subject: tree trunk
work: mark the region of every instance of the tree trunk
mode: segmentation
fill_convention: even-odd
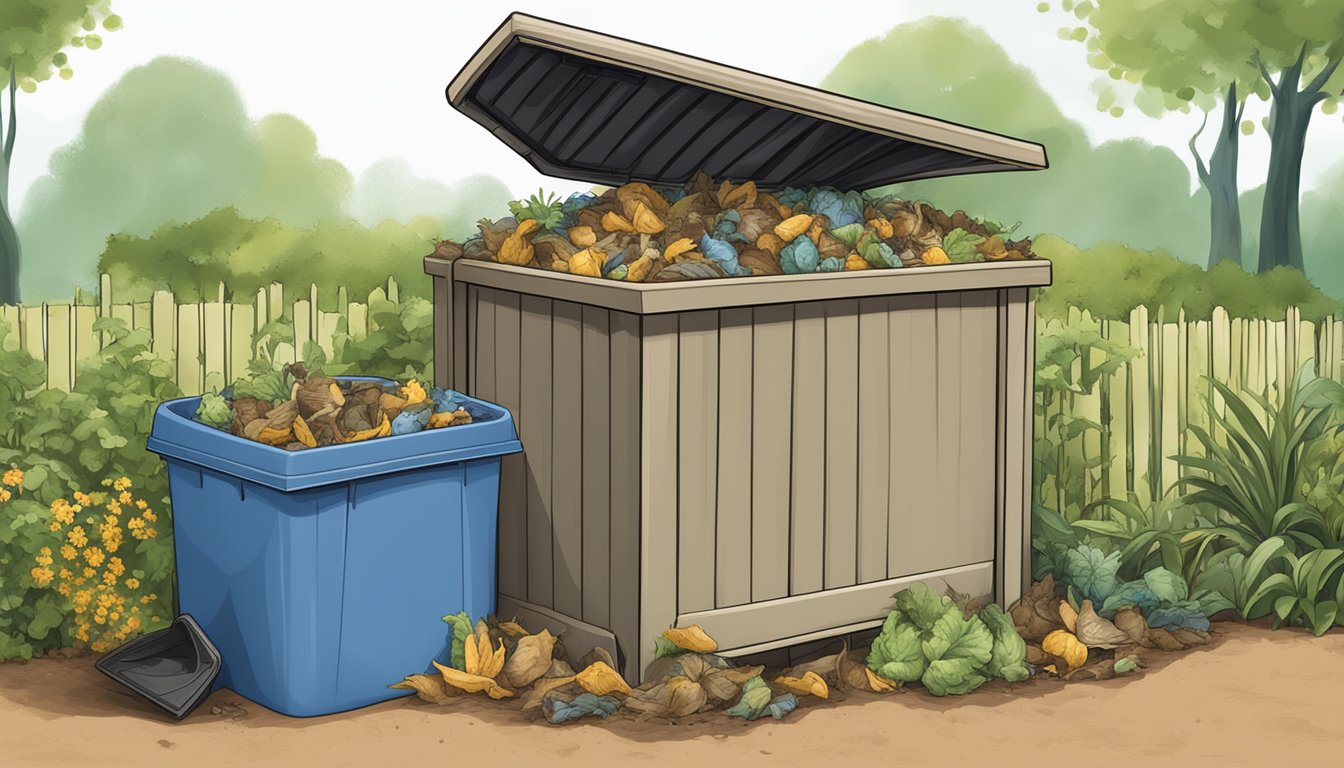
[[[15,75],[12,71],[9,87],[9,109],[7,130],[0,121],[0,304],[18,304],[20,299],[18,279],[21,258],[20,245],[12,217],[9,190],[10,163],[15,139],[16,123],[15,103],[16,83]]]
[[[1244,104],[1238,100],[1236,86],[1235,82],[1229,86],[1223,106],[1223,117],[1214,150],[1209,159],[1209,165],[1205,167],[1191,139],[1191,149],[1194,153],[1200,178],[1210,196],[1210,241],[1208,263],[1209,269],[1225,259],[1241,264],[1242,238],[1237,179],[1239,147],[1239,125]]]
[[[1303,271],[1303,264],[1299,212],[1300,177],[1305,141],[1311,117],[1316,105],[1325,99],[1323,89],[1342,61],[1337,52],[1304,88],[1301,83],[1304,63],[1309,52],[1305,43],[1294,65],[1284,68],[1276,84],[1261,64],[1261,75],[1270,86],[1272,98],[1269,129],[1271,148],[1262,213],[1258,271],[1265,272],[1277,266],[1289,266]]]
[[[1316,102],[1300,93],[1294,80],[1273,97],[1269,128],[1271,147],[1262,213],[1258,271],[1265,272],[1278,266],[1289,266],[1302,271],[1303,263],[1299,216],[1299,198],[1301,167],[1308,125]]]

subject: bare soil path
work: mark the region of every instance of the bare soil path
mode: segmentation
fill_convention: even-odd
[[[556,727],[533,721],[516,707],[474,697],[438,707],[404,699],[348,713],[313,719],[287,719],[223,689],[182,722],[174,722],[102,677],[87,658],[0,664],[0,764],[13,768],[48,766],[378,766],[417,763],[501,768],[550,764],[714,766],[965,766],[969,768],[1029,765],[1108,766],[1344,766],[1344,633],[1337,629],[1319,639],[1298,630],[1277,631],[1225,623],[1216,625],[1216,643],[1188,653],[1157,656],[1149,669],[1126,678],[1080,684],[1041,679],[1009,688],[1000,681],[966,697],[939,699],[914,691],[886,696],[859,694],[839,703],[810,703],[781,722],[745,723],[718,715],[698,717],[675,724],[627,720]]]

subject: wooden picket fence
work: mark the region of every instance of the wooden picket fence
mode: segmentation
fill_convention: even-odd
[[[376,288],[364,302],[351,302],[342,287],[336,298],[337,312],[319,311],[317,286],[310,286],[306,296],[287,302],[285,287],[278,282],[257,291],[253,303],[226,302],[226,285],[219,283],[215,300],[179,303],[170,291],[156,291],[148,302],[115,303],[110,277],[101,275],[98,305],[82,303],[78,294],[72,304],[48,303],[28,306],[0,305],[0,318],[11,330],[4,340],[4,348],[25,350],[47,365],[47,387],[69,391],[77,379],[77,362],[99,351],[110,340],[93,329],[99,317],[121,318],[133,328],[150,330],[153,353],[174,363],[177,383],[187,395],[217,389],[241,375],[255,355],[259,333],[267,323],[282,319],[292,324],[295,342],[283,342],[275,349],[275,359],[292,363],[308,341],[319,345],[330,360],[334,357],[334,339],[342,320],[351,339],[363,339],[369,331],[369,306],[376,298],[399,302],[399,291],[395,280],[389,277],[386,288]]]
[[[1061,409],[1066,417],[1085,417],[1101,427],[1081,432],[1072,446],[1097,465],[1079,470],[1087,472],[1093,494],[1085,503],[1135,492],[1143,499],[1160,497],[1185,471],[1172,457],[1178,454],[1202,455],[1200,444],[1185,428],[1196,424],[1221,437],[1211,426],[1206,402],[1211,402],[1221,415],[1226,405],[1206,377],[1216,378],[1236,391],[1251,391],[1275,398],[1296,370],[1311,361],[1317,375],[1340,380],[1344,349],[1344,320],[1328,317],[1318,322],[1304,321],[1295,307],[1289,307],[1284,320],[1232,319],[1222,307],[1214,310],[1210,320],[1187,321],[1182,311],[1174,321],[1139,306],[1126,322],[1099,320],[1101,337],[1127,344],[1141,353],[1108,376],[1103,376],[1088,394],[1070,394]],[[1073,325],[1092,319],[1074,308],[1067,322]],[[1099,365],[1106,355],[1098,353],[1086,364]],[[1037,414],[1036,435],[1043,434],[1042,414]],[[1062,320],[1042,322],[1043,331]]]

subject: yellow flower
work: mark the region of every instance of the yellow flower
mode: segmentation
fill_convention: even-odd
[[[21,485],[24,480],[24,472],[17,468],[11,468],[4,473],[0,479],[6,486],[15,487]]]
[[[59,522],[53,521],[49,526],[49,530],[52,532],[58,532],[62,526]]]
[[[29,572],[37,586],[44,587],[49,585],[54,575],[50,568],[44,567],[35,567]]]
[[[68,568],[62,567],[59,572],[59,578],[67,581],[73,579],[73,574]]]
[[[117,500],[122,504],[133,504],[133,499],[129,491],[122,491]]]
[[[73,523],[75,511],[66,500],[62,498],[53,502],[50,507],[50,512],[53,518],[60,523],[65,524]]]
[[[146,520],[150,522],[154,522],[157,520],[157,516],[151,510],[147,509],[142,513],[142,517]]]
[[[124,564],[121,558],[113,556],[109,559],[107,569],[115,575],[119,577],[124,574],[125,570]]]
[[[84,578],[93,578],[96,574],[96,570],[93,568],[87,566],[83,568],[82,573]]]
[[[134,503],[137,508],[141,510],[145,510],[148,506],[147,502],[143,499],[137,499]]]
[[[11,494],[9,490],[0,487],[0,503],[6,502],[11,499]]]
[[[62,545],[60,551],[62,558],[68,561],[71,561],[76,559],[78,555],[77,549],[73,546],[67,543]]]
[[[107,487],[112,485],[112,479],[103,479],[100,483],[102,486]]]
[[[123,476],[116,479],[112,484],[115,490],[120,491],[124,491],[132,486],[131,480],[127,477]]]
[[[138,589],[140,585],[140,581],[136,578],[132,577],[125,580],[124,585],[129,589],[134,590]]]
[[[101,565],[105,558],[104,552],[99,547],[89,547],[83,550],[83,556],[90,566],[96,568]]]
[[[57,592],[63,596],[70,596],[71,588],[69,584],[62,582],[57,587]]]
[[[77,503],[81,505],[89,505],[93,502],[89,495],[79,491],[76,491],[73,495]]]
[[[69,531],[67,535],[67,541],[76,547],[82,547],[86,545],[88,540],[85,532],[83,526],[76,526]]]

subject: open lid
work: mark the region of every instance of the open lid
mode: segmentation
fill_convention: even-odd
[[[850,98],[659,48],[515,12],[497,29],[446,88],[449,103],[491,131],[544,174],[610,185],[636,181],[679,185],[701,169],[713,177],[755,181],[762,188],[821,185],[861,190],[905,180],[994,171],[1047,168],[1046,152],[1041,145]]]

